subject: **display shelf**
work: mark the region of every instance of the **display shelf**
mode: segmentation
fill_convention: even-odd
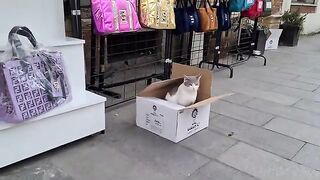
[[[99,132],[104,132],[105,128],[105,106],[104,99],[96,95],[90,95],[85,98],[86,103],[70,103],[43,116],[20,124],[11,124],[1,123],[0,138],[0,152],[1,156],[0,161],[0,168],[4,167],[39,154],[80,139]]]
[[[87,91],[86,90],[85,95],[81,94],[77,94],[73,93],[73,96],[71,101],[60,106],[47,113],[30,120],[20,123],[11,123],[1,122],[0,120],[0,131],[18,126],[22,126],[29,123],[33,123],[40,120],[54,116],[55,116],[79,109],[95,105],[100,103],[104,103],[106,100],[106,98],[97,95]]]
[[[86,91],[85,80],[84,46],[85,41],[83,40],[65,37],[65,33],[63,11],[63,0],[34,0],[30,1],[22,0],[12,0],[6,2],[4,6],[0,6],[0,16],[3,17],[10,15],[10,18],[4,18],[0,27],[0,51],[6,49],[8,33],[13,26],[27,26],[33,32],[39,43],[46,47],[53,50],[57,50],[63,53],[65,67],[72,94],[72,100],[62,105],[47,113],[33,119],[17,124],[0,122],[0,168],[4,167],[39,154],[80,139],[105,130],[106,125],[105,112],[105,98]]]

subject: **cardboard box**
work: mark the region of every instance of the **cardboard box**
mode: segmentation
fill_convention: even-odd
[[[267,39],[265,48],[266,50],[271,49],[276,49],[278,48],[279,40],[280,37],[282,32],[282,29],[270,29],[271,34],[268,39]]]
[[[152,132],[160,136],[170,140],[176,143],[209,126],[210,104],[223,96],[215,97],[211,97],[212,72],[208,70],[202,69],[195,67],[178,64],[173,63],[171,79],[154,83],[146,88],[137,96],[136,103],[136,124],[140,127]],[[202,75],[196,103],[190,106],[186,107],[163,100],[167,92],[174,87],[180,85],[184,80],[183,75],[198,75]]]

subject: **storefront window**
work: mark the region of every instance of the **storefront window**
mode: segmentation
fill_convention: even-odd
[[[292,3],[298,3],[301,4],[299,3],[306,4],[316,4],[316,0],[292,0]]]

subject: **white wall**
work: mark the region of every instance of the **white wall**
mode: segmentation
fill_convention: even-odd
[[[320,32],[320,0],[317,0],[317,4],[316,13],[312,13],[308,14],[306,18],[306,22],[304,24],[304,32],[303,30],[302,34],[307,34]]]
[[[1,0],[0,11],[1,22],[0,31],[0,46],[7,42],[7,37],[8,33],[13,26],[21,25],[29,27],[35,34],[36,38],[39,37],[38,40],[41,42],[46,42],[50,41],[54,39],[60,39],[65,37],[64,26],[63,0]]]
[[[303,30],[302,34],[308,34],[313,33],[320,32],[320,12],[316,13],[309,14],[307,15],[306,22],[304,24],[304,32]]]

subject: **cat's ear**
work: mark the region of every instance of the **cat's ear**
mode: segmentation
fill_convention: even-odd
[[[188,80],[190,78],[188,76],[184,75],[184,81]]]
[[[201,79],[201,74],[200,74],[195,77],[199,80]]]

